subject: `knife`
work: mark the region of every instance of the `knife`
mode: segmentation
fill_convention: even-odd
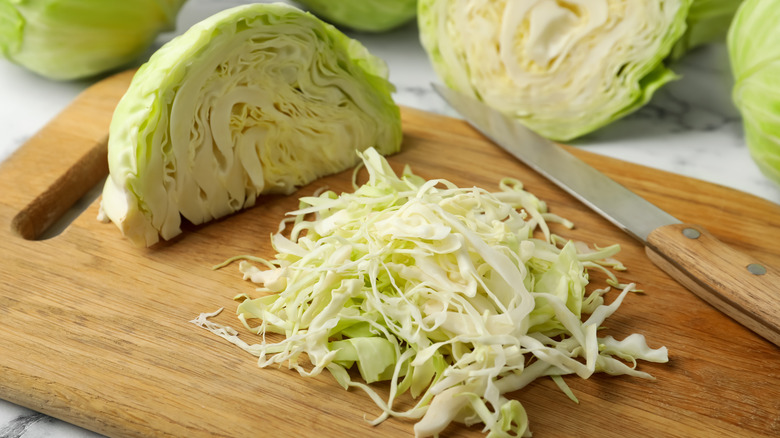
[[[699,297],[768,341],[780,347],[780,269],[769,266],[723,243],[701,226],[684,223],[575,157],[558,144],[535,133],[517,121],[474,98],[440,85],[433,84],[435,91],[470,124],[485,136],[643,244],[648,258],[657,266]]]

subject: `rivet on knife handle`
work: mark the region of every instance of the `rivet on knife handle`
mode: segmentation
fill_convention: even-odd
[[[688,224],[674,224],[660,227],[650,233],[647,239],[646,253],[654,263],[698,296],[732,318],[780,347],[780,273],[771,269],[754,258],[727,245],[702,228]]]

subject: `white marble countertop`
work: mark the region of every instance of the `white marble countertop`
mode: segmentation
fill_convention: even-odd
[[[740,118],[730,99],[731,81],[725,47],[715,44],[698,50],[685,57],[675,68],[683,77],[661,89],[650,103],[634,114],[573,144],[593,152],[731,187],[780,204],[780,187],[762,175],[751,159],[744,141]],[[66,106],[92,82],[88,81],[61,83],[49,81],[31,74],[5,61],[0,59],[0,161],[4,160]],[[392,81],[397,87],[396,101],[400,104],[452,116],[456,116],[429,86],[437,79],[419,42],[416,28],[413,24],[386,34],[376,35],[353,34],[375,54],[386,60],[390,68]],[[0,438],[90,437],[96,434],[0,399]],[[248,2],[237,0],[190,0],[179,16],[179,32],[220,9]],[[175,33],[160,36],[160,43],[171,38]]]

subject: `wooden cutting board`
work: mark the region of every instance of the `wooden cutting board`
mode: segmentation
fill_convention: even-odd
[[[350,191],[351,170],[314,183],[290,197],[270,197],[254,208],[201,227],[188,227],[179,238],[150,249],[138,249],[122,238],[114,225],[98,223],[96,201],[61,234],[46,240],[37,239],[68,207],[106,175],[105,144],[112,109],[132,78],[130,72],[106,79],[92,87],[0,167],[0,248],[0,397],[106,435],[117,436],[235,437],[240,436],[411,437],[413,422],[392,418],[373,428],[363,420],[379,414],[364,392],[342,390],[328,374],[306,379],[285,368],[260,369],[252,356],[189,322],[200,313],[227,308],[215,321],[238,327],[233,296],[255,290],[253,284],[243,281],[235,266],[213,271],[210,267],[238,254],[273,256],[268,239],[285,212],[296,208],[297,198],[325,185],[337,191]],[[548,202],[551,211],[575,221],[575,230],[555,229],[561,235],[599,245],[622,244],[620,258],[628,268],[619,279],[637,283],[646,293],[630,295],[615,315],[609,319],[604,333],[620,337],[636,332],[645,334],[653,347],[668,346],[669,364],[640,363],[639,368],[656,376],[656,381],[600,375],[588,379],[566,378],[580,403],[573,403],[546,378],[513,395],[526,406],[535,437],[716,436],[780,436],[780,350],[710,307],[649,263],[641,246],[474,132],[464,122],[405,108],[403,112],[405,139],[402,152],[389,159],[397,171],[407,164],[425,178],[447,178],[459,185],[494,189],[502,176],[521,178],[527,189]],[[734,190],[572,149],[577,155],[682,220],[702,224],[718,237],[774,267],[780,266],[780,206]],[[478,428],[452,426],[446,436],[482,437]]]

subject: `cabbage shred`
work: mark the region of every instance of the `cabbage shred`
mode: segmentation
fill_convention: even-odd
[[[596,372],[652,378],[649,374],[635,369],[637,359],[666,363],[667,348],[650,349],[642,335],[634,334],[621,341],[597,335],[601,324],[615,311],[634,285],[620,285],[610,271],[608,282],[623,290],[608,306],[603,300],[609,286],[586,293],[589,280],[588,269],[622,268],[612,256],[620,250],[617,245],[601,249],[588,249],[550,233],[549,222],[571,223],[548,212],[545,203],[524,189],[519,181],[505,178],[495,194],[478,188],[461,188],[446,180],[424,180],[406,168],[399,178],[380,154],[371,148],[359,154],[369,175],[367,182],[342,195],[329,191],[301,199],[301,204],[271,237],[276,256],[272,261],[242,255],[239,266],[244,278],[260,285],[258,299],[242,293],[236,314],[245,327],[261,337],[251,345],[238,337],[238,331],[209,320],[215,313],[202,315],[193,321],[257,356],[261,367],[283,363],[307,377],[328,370],[343,388],[362,388],[383,411],[372,423],[377,424],[391,416],[415,419],[415,436],[436,436],[451,423],[483,424],[488,437],[530,436],[529,423],[523,405],[507,396],[543,376],[551,376],[570,398],[577,400],[560,376],[575,374],[584,379]],[[393,406],[400,395],[408,393],[417,400],[413,407],[402,411]],[[370,383],[390,380],[389,394],[383,397]],[[285,335],[282,340],[272,342],[269,332]],[[361,379],[348,372],[355,367]]]

